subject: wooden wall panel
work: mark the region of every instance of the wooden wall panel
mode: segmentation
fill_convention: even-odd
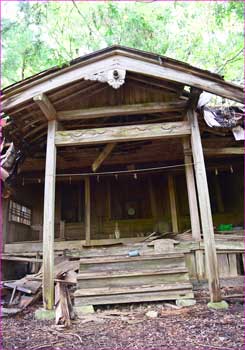
[[[91,177],[91,234],[93,239],[113,238],[117,221],[119,228],[121,237],[130,237],[139,236],[155,230],[162,232],[168,232],[171,228],[171,220],[167,180],[167,174],[139,174],[136,180],[132,174],[118,177]],[[134,192],[146,199],[146,204],[143,208],[143,214],[142,218],[120,220],[112,219],[111,213],[115,204],[122,196],[121,192],[124,191],[127,182],[140,185]],[[72,183],[58,183],[56,189],[55,224],[55,238],[59,238],[59,225],[61,218],[61,202],[66,201],[66,197],[62,195],[62,187],[76,185],[81,191],[81,213],[80,222],[74,223],[65,223],[65,235],[66,239],[84,239],[84,199],[83,181]],[[17,201],[32,208],[33,217],[32,220],[33,225],[42,225],[43,215],[43,184],[33,184],[21,186],[15,189],[15,194],[13,198]],[[239,171],[233,174],[231,181],[234,188],[233,206],[234,210],[230,210],[223,213],[213,213],[213,219],[216,226],[223,223],[231,223],[235,225],[241,224],[243,220],[243,202],[239,195],[240,191],[243,186],[242,177],[242,172]],[[178,220],[181,232],[190,228],[190,220],[186,185],[184,171],[176,176],[176,197],[178,209]],[[30,228],[24,225],[10,223],[6,242],[39,240],[39,234],[38,230],[30,230]],[[149,186],[149,178],[151,178],[155,200],[156,214],[154,218],[150,203]],[[78,195],[73,204],[76,211],[78,206]],[[212,180],[208,185],[212,187]],[[228,190],[223,187],[222,191]]]

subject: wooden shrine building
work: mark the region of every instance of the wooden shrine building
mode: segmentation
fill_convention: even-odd
[[[241,114],[244,97],[242,87],[226,82],[221,76],[163,56],[120,46],[114,46],[79,58],[60,68],[56,67],[42,72],[2,90],[2,117],[6,122],[1,130],[5,139],[2,154],[7,157],[8,147],[13,146],[14,169],[3,183],[3,259],[11,260],[11,256],[32,257],[37,253],[43,258],[43,295],[45,308],[52,309],[54,302],[54,256],[65,249],[72,256],[81,257],[81,284],[77,294],[80,298],[94,295],[92,303],[119,302],[163,299],[167,289],[164,280],[173,287],[181,273],[187,273],[189,279],[208,278],[211,301],[221,301],[219,276],[243,274],[243,194],[243,141],[234,138],[234,134],[243,130]],[[213,111],[200,102],[207,92],[231,101],[235,108],[220,107],[219,123]],[[136,257],[128,257],[129,244],[145,243],[146,252]],[[154,232],[159,235],[162,249],[155,252],[152,246],[146,246],[147,237]],[[83,282],[92,288],[97,286],[103,291],[92,294],[82,292]],[[206,124],[205,113],[214,116],[214,126]],[[188,283],[184,280],[181,291],[174,295],[185,295]],[[111,298],[102,290],[107,282],[112,294]],[[116,253],[104,254],[108,246]],[[104,247],[100,256],[95,253],[100,247]],[[104,266],[110,266],[108,274],[104,272]],[[103,267],[94,268],[100,262]],[[158,280],[162,287],[156,287]]]

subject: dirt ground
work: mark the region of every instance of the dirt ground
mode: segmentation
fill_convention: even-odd
[[[178,308],[172,303],[157,303],[126,305],[100,308],[93,314],[77,318],[69,329],[64,329],[59,326],[55,326],[53,321],[38,321],[34,319],[34,310],[42,305],[29,308],[20,315],[2,319],[3,350],[60,350],[150,350],[181,350],[190,349],[211,350],[215,349],[226,350],[232,349],[237,350],[244,350],[244,315],[243,300],[239,297],[243,287],[231,286],[222,288],[223,295],[236,295],[225,299],[229,301],[229,309],[216,311],[207,308],[207,290],[198,288],[196,292],[197,302],[196,306]],[[158,314],[156,318],[150,318],[145,314],[151,310],[155,310]]]

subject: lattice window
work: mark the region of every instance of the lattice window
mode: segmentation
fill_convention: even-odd
[[[26,207],[26,206],[20,204],[13,201],[10,201],[9,212],[9,221],[24,224],[30,226],[31,224],[31,213],[32,215],[31,209]]]

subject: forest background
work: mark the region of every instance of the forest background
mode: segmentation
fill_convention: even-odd
[[[5,87],[39,72],[54,66],[62,66],[77,57],[109,46],[118,44],[167,56],[222,75],[228,80],[242,85],[244,81],[244,35],[243,31],[244,23],[244,1],[68,1],[1,1],[1,25],[2,63],[1,67],[2,87]]]

